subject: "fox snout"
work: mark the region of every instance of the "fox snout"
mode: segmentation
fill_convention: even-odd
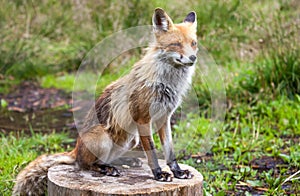
[[[197,59],[196,55],[184,56],[186,55],[180,55],[180,56],[175,58],[174,60],[176,64],[184,65],[186,66],[190,66],[194,65]]]
[[[189,55],[189,59],[193,62],[195,62],[197,58],[195,55],[191,55],[190,57]]]

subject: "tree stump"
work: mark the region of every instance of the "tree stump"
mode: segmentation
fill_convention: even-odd
[[[54,196],[58,195],[63,196],[69,195],[71,196],[75,195],[86,196],[88,195],[103,196],[122,195],[133,196],[199,196],[203,195],[202,189],[203,179],[202,175],[194,168],[180,163],[181,168],[190,170],[194,176],[192,179],[179,179],[173,178],[173,182],[159,182],[154,180],[150,169],[145,159],[143,159],[143,167],[130,167],[132,168],[124,167],[118,168],[121,173],[121,177],[113,177],[107,176],[91,171],[83,171],[78,169],[73,165],[60,165],[50,168],[48,172],[48,196]],[[164,171],[169,171],[169,169],[166,165],[164,160],[159,160],[160,165]]]

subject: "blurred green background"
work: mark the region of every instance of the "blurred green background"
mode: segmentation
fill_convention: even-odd
[[[0,72],[5,79],[9,75],[21,80],[25,79],[38,80],[48,75],[75,72],[82,59],[93,46],[107,36],[119,30],[139,25],[150,25],[154,7],[163,7],[176,22],[181,22],[185,15],[192,10],[196,10],[198,17],[198,34],[200,43],[204,46],[213,57],[224,73],[225,78],[228,83],[228,97],[243,95],[238,98],[245,98],[245,94],[249,96],[266,93],[270,96],[277,95],[284,93],[291,98],[300,92],[299,81],[300,68],[299,63],[299,2],[294,0],[286,1],[240,1],[236,0],[218,1],[182,1],[174,3],[173,1],[140,1],[136,0],[128,1],[52,1],[48,0],[36,1],[1,1],[0,16]]]

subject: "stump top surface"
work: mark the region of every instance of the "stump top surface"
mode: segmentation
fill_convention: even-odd
[[[150,169],[147,164],[146,160],[143,160],[143,167],[132,167],[127,169],[123,168],[118,168],[121,173],[121,177],[113,177],[102,175],[98,173],[91,171],[85,171],[79,170],[73,165],[61,165],[55,166],[49,169],[48,174],[48,180],[55,184],[68,189],[92,191],[92,192],[108,194],[122,194],[126,195],[137,194],[145,194],[153,192],[159,192],[172,189],[179,188],[189,187],[194,186],[197,184],[202,184],[203,178],[201,174],[195,169],[187,165],[181,164],[180,165],[181,168],[190,170],[194,176],[192,179],[179,179],[173,178],[173,182],[159,182],[154,180]],[[166,171],[170,171],[166,165],[164,160],[159,160],[159,165]]]

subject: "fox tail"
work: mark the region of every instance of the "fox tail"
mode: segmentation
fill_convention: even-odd
[[[13,189],[13,196],[32,195],[44,195],[47,189],[47,173],[49,168],[55,165],[62,164],[73,164],[75,161],[75,156],[74,151],[70,151],[72,152],[67,152],[54,154],[50,155],[42,155],[33,161],[28,164],[17,176],[15,185]]]

